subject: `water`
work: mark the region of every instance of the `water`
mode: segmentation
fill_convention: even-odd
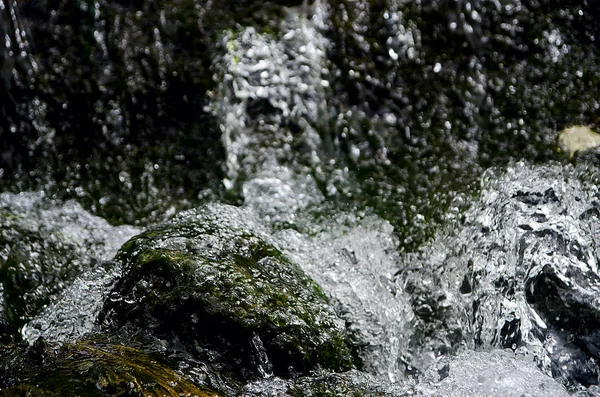
[[[451,361],[437,364],[437,372],[431,376],[438,382],[433,382],[421,389],[424,395],[467,396],[495,395],[502,396],[536,396],[547,395],[566,396],[570,395],[560,385],[542,374],[531,360],[514,354],[496,350],[489,352],[470,352],[462,354]]]
[[[104,220],[87,212],[75,201],[55,203],[41,191],[40,193],[0,194],[0,236],[2,243],[0,262],[3,276],[0,319],[8,318],[13,326],[24,326],[21,330],[23,338],[31,343],[39,336],[47,336],[51,340],[64,340],[77,337],[90,330],[105,290],[117,274],[110,261],[124,242],[141,231],[137,228],[129,226],[114,227]],[[41,310],[44,314],[41,320],[31,318]]]
[[[6,226],[50,236],[45,244],[32,243],[21,248],[31,261],[52,268],[60,276],[41,277],[32,295],[41,297],[18,325],[22,338],[31,343],[40,336],[63,344],[97,329],[96,316],[122,269],[111,261],[120,244],[147,226],[171,218],[177,211],[213,201],[238,204],[240,222],[258,231],[323,287],[336,311],[360,342],[363,372],[320,374],[295,380],[272,377],[268,357],[260,357],[264,379],[242,387],[248,395],[281,395],[293,389],[306,394],[319,384],[334,390],[351,384],[369,393],[443,395],[560,395],[566,386],[571,392],[594,393],[600,371],[596,362],[598,269],[596,243],[597,191],[593,169],[549,161],[562,158],[556,146],[557,131],[572,124],[592,125],[599,110],[596,7],[583,2],[541,4],[531,1],[388,2],[338,1],[266,6],[249,3],[244,6],[187,0],[147,3],[81,0],[52,11],[30,1],[20,6],[0,0],[1,63],[0,178],[3,191],[39,193],[2,193],[0,209],[17,217]],[[207,376],[199,364],[183,362],[180,369],[193,378]],[[61,261],[53,252],[68,253]]]
[[[454,221],[453,226],[442,232],[415,257],[399,275],[399,284],[411,293],[412,303],[418,318],[416,328],[420,331],[413,344],[426,351],[450,352],[471,349],[505,348],[528,351],[546,373],[561,379],[570,386],[596,384],[598,373],[591,344],[595,334],[586,324],[596,321],[583,314],[594,307],[598,276],[596,211],[598,190],[590,171],[555,164],[550,166],[533,166],[518,162],[504,171],[489,170],[482,178],[482,189],[471,208]],[[575,305],[583,311],[573,317],[569,308]],[[581,360],[590,362],[582,367],[573,363]]]
[[[219,71],[213,78],[220,83],[216,87],[210,106],[219,123],[226,154],[225,164],[227,177],[224,181],[225,187],[230,189],[261,171],[267,173],[279,165],[285,164],[305,173],[318,168],[324,164],[323,142],[318,130],[327,111],[328,84],[325,55],[327,42],[318,29],[323,17],[321,7],[317,7],[314,15],[306,15],[310,10],[304,7],[288,10],[289,15],[282,21],[278,34],[259,33],[254,27],[241,27],[235,31],[226,32],[220,42],[226,53],[215,61],[214,69]]]

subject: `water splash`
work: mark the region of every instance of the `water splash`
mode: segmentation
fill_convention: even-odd
[[[495,350],[491,352],[478,352],[470,351],[452,359],[448,358],[439,363],[430,371],[417,388],[424,396],[447,396],[451,397],[476,396],[509,396],[513,397],[530,396],[569,396],[570,394],[558,383],[541,373],[532,360],[504,351]]]
[[[32,235],[39,235],[42,240],[41,247],[35,244],[28,248],[32,251],[20,253],[29,258],[27,268],[21,270],[30,273],[19,277],[35,277],[45,292],[39,292],[34,295],[50,300],[48,306],[32,320],[24,326],[21,332],[24,339],[31,343],[39,336],[43,336],[50,340],[63,340],[77,337],[90,330],[91,323],[102,302],[102,293],[115,277],[115,270],[109,262],[124,242],[134,235],[139,233],[140,229],[128,226],[113,227],[103,219],[95,216],[86,211],[77,203],[73,201],[53,203],[43,192],[36,193],[0,194],[0,212],[2,233],[18,232],[21,236]],[[10,243],[2,247],[0,261],[3,268],[9,264],[5,262],[10,257],[12,249],[28,249],[27,246],[19,247]],[[51,247],[58,247],[58,251],[44,249],[47,245]],[[61,257],[52,257],[58,253]],[[71,276],[66,278],[65,272]],[[56,296],[50,295],[62,292]]]
[[[401,357],[408,351],[406,336],[411,333],[410,323],[414,316],[406,296],[394,288],[393,275],[398,268],[400,259],[395,252],[397,241],[393,235],[393,229],[389,223],[375,216],[360,217],[342,213],[333,213],[312,226],[312,233],[303,233],[290,229],[279,231],[273,235],[285,254],[301,266],[304,271],[321,285],[334,300],[341,316],[345,319],[350,331],[357,336],[361,344],[360,348],[364,369],[369,373],[387,378],[392,383],[406,378],[410,371],[406,358]]]
[[[589,170],[558,165],[538,166],[518,162],[504,171],[490,170],[483,176],[481,193],[472,206],[452,227],[442,233],[399,273],[399,283],[409,293],[417,318],[413,344],[418,349],[442,354],[468,349],[508,348],[529,351],[546,373],[562,379],[565,384],[576,389],[582,385],[598,384],[597,354],[592,346],[596,337],[592,324],[596,324],[597,306],[594,296],[598,293],[600,285],[597,260],[598,230],[596,223],[598,188]],[[569,314],[571,307],[579,307],[578,314]]]
[[[224,182],[229,189],[242,180],[264,170],[286,164],[295,167],[309,166],[315,170],[321,161],[319,156],[323,145],[318,131],[320,123],[327,111],[327,99],[328,82],[325,78],[327,71],[325,67],[326,40],[318,30],[324,8],[317,6],[309,10],[305,5],[300,7],[287,9],[287,16],[282,22],[278,33],[259,32],[252,26],[224,33],[221,44],[227,52],[214,63],[214,69],[220,72],[214,76],[219,84],[213,95],[211,108],[214,115],[219,119],[223,142],[226,149],[226,160],[227,178]],[[315,15],[307,15],[311,10],[315,11]]]

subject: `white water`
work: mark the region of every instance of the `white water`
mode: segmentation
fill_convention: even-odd
[[[389,223],[373,215],[333,211],[325,199],[336,190],[319,188],[313,177],[304,172],[307,165],[318,170],[327,162],[320,136],[315,130],[320,114],[326,110],[325,94],[329,84],[322,78],[327,69],[324,57],[326,42],[320,30],[319,21],[325,11],[318,1],[311,15],[305,8],[291,10],[279,37],[257,33],[254,28],[242,28],[240,32],[227,32],[223,40],[226,54],[217,60],[215,69],[224,72],[215,76],[221,84],[213,96],[211,108],[220,121],[227,158],[227,188],[233,188],[242,182],[241,190],[245,199],[244,208],[273,229],[270,240],[324,288],[349,327],[364,344],[362,356],[366,372],[385,384],[413,382],[405,373],[428,370],[445,361],[452,370],[450,378],[440,379],[425,378],[416,389],[426,395],[463,392],[467,395],[476,395],[487,389],[494,395],[558,395],[564,388],[540,372],[532,358],[515,357],[513,353],[494,352],[489,356],[469,350],[475,347],[468,337],[460,336],[459,347],[466,352],[454,361],[441,351],[456,350],[448,339],[448,324],[441,325],[424,344],[414,344],[422,336],[421,317],[415,314],[415,296],[405,290],[408,281],[425,287],[416,293],[426,295],[430,288],[439,286],[439,266],[426,268],[412,256],[402,257],[397,253],[398,242]],[[456,246],[456,239],[447,244],[440,236],[418,259],[424,263],[442,261],[448,256],[446,251]],[[462,308],[462,297],[448,293],[444,304],[450,308],[458,304],[458,313],[450,313],[450,326],[459,330],[472,328]],[[442,281],[446,292],[463,280],[450,266]],[[260,387],[284,388],[279,379],[270,379],[260,383]],[[253,105],[260,101],[264,113],[256,120]],[[482,205],[494,208],[493,191]],[[301,135],[290,130],[290,121],[301,126]],[[475,368],[467,376],[458,369],[465,365]],[[492,316],[482,321],[493,321],[492,329],[500,320]],[[512,227],[500,230],[510,239]],[[527,318],[518,312],[523,319],[525,333],[528,325]],[[530,385],[534,378],[540,387]],[[488,366],[477,369],[484,361]],[[488,343],[487,348],[499,347]]]
[[[77,203],[73,201],[53,203],[42,191],[38,193],[0,194],[0,208],[6,211],[11,217],[9,223],[20,230],[38,233],[49,241],[54,241],[60,246],[73,251],[73,257],[77,258],[75,263],[63,263],[62,266],[80,268],[83,272],[62,293],[55,297],[39,315],[23,327],[22,334],[26,342],[33,343],[40,335],[50,341],[63,341],[75,339],[92,330],[95,318],[99,311],[108,288],[118,274],[117,266],[110,262],[123,243],[141,231],[138,227],[127,226],[113,227],[103,219],[95,216],[86,211]],[[31,255],[40,255],[32,251]]]

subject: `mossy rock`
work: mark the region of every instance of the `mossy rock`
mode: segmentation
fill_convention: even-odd
[[[318,285],[305,275],[300,268],[285,258],[277,248],[267,242],[252,216],[235,207],[215,205],[182,213],[168,223],[135,237],[122,247],[117,259],[123,262],[123,276],[106,302],[100,317],[109,327],[136,327],[168,341],[179,341],[188,350],[204,359],[228,363],[230,370],[243,379],[252,379],[258,374],[273,373],[285,376],[295,373],[304,373],[318,366],[334,370],[344,370],[354,366],[344,324],[330,309],[327,298]]]
[[[21,225],[11,224],[0,219],[0,342],[6,342],[17,338],[19,328],[42,308],[49,301],[50,297],[62,290],[81,271],[82,263],[74,255],[76,250],[74,246],[56,235],[48,234],[46,230],[32,230]]]
[[[35,316],[85,270],[97,268],[102,262],[112,259],[120,246],[140,230],[128,226],[113,227],[104,220],[92,215],[75,202],[53,202],[43,193],[0,194],[0,344],[19,340],[21,328]]]
[[[87,341],[64,345],[56,351],[40,339],[29,348],[15,347],[0,353],[0,366],[5,370],[5,377],[0,382],[0,396],[117,396],[179,396],[216,397],[220,395],[205,386],[197,386],[183,376],[159,362],[153,356],[131,347]]]

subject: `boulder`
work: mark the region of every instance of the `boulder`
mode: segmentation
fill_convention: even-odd
[[[111,259],[122,243],[139,231],[135,228],[126,226],[113,227],[104,220],[88,213],[78,204],[72,201],[64,203],[51,203],[43,193],[31,193],[13,194],[5,193],[0,195],[0,342],[6,342],[20,338],[19,333],[21,327],[33,317],[84,270],[94,268],[102,262]]]
[[[341,371],[354,366],[350,343],[343,322],[333,313],[321,288],[269,242],[254,219],[242,210],[230,206],[214,205],[181,213],[171,221],[137,236],[124,245],[117,257],[123,264],[123,275],[106,301],[100,317],[109,328],[140,329],[166,341],[172,346],[176,342],[185,350],[206,361],[226,363],[224,368],[245,379],[260,375],[304,373],[318,367]]]

